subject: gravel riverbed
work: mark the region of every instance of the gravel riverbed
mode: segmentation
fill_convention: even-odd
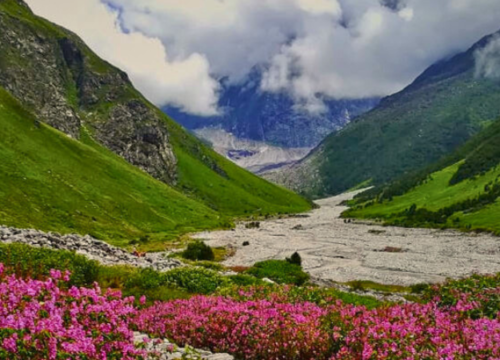
[[[356,222],[347,223],[338,216],[347,208],[340,203],[353,197],[356,193],[351,193],[316,201],[321,207],[305,215],[261,222],[259,229],[246,229],[244,224],[239,224],[235,230],[198,233],[195,237],[204,240],[211,246],[232,246],[237,249],[236,254],[224,263],[230,266],[250,266],[259,261],[270,259],[283,259],[298,250],[302,258],[304,269],[315,278],[343,282],[355,280],[369,280],[385,284],[408,285],[425,282],[430,283],[442,282],[448,277],[457,278],[476,273],[493,273],[500,272],[500,237],[484,234],[468,234],[452,230],[414,229],[381,226],[375,224]],[[242,246],[247,240],[250,245]]]

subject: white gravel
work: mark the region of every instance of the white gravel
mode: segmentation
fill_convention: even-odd
[[[489,235],[477,235],[458,232],[427,229],[411,229],[381,226],[363,223],[346,223],[338,217],[346,208],[339,205],[342,201],[353,197],[352,193],[317,201],[321,208],[310,212],[306,218],[295,218],[279,219],[262,222],[259,229],[246,229],[244,224],[239,224],[235,230],[199,233],[194,237],[205,240],[210,246],[222,246],[233,245],[237,250],[236,254],[224,263],[231,266],[235,265],[250,266],[256,262],[269,259],[284,259],[295,251],[299,252],[303,260],[304,269],[313,276],[321,279],[343,282],[355,280],[369,280],[387,284],[408,285],[425,282],[430,283],[443,281],[448,277],[458,278],[475,273],[493,273],[500,272],[500,238]],[[389,246],[401,249],[405,252],[391,253],[381,251]],[[298,225],[302,225],[303,230],[291,230]],[[370,229],[384,232],[379,234],[370,233]],[[250,246],[242,246],[243,241],[250,241]]]

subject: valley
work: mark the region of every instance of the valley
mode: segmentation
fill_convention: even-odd
[[[198,234],[195,238],[204,239],[210,246],[234,246],[237,250],[235,256],[228,259],[224,264],[230,266],[252,266],[255,262],[271,259],[284,259],[296,251],[302,256],[304,269],[314,278],[344,282],[356,280],[367,280],[385,284],[406,285],[443,282],[448,277],[457,278],[477,273],[494,273],[500,271],[500,242],[497,236],[466,234],[459,231],[386,227],[358,221],[346,222],[338,216],[348,208],[339,204],[353,197],[357,192],[316,201],[321,207],[305,215],[260,222],[260,229],[246,229],[244,224],[239,224],[234,231],[217,231]],[[246,241],[250,242],[250,246],[241,246]]]

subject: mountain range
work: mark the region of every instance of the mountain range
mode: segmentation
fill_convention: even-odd
[[[126,74],[100,58],[88,48],[78,36],[35,15],[22,0],[0,0],[0,110],[1,198],[0,223],[10,226],[36,228],[40,230],[89,234],[125,246],[129,239],[148,236],[159,242],[196,230],[231,226],[232,217],[310,210],[310,203],[289,191],[271,184],[242,169],[220,156],[147,101],[133,86]]]
[[[163,110],[181,124],[209,143],[223,155],[244,167],[250,164],[249,169],[258,172],[268,167],[278,167],[287,163],[299,160],[315,147],[329,134],[342,128],[354,118],[374,107],[378,102],[379,98],[341,100],[323,99],[324,109],[318,112],[312,112],[301,106],[297,105],[297,101],[287,92],[272,93],[261,89],[262,75],[266,68],[260,67],[255,69],[242,81],[233,84],[226,79],[221,80],[221,90],[218,105],[221,114],[217,116],[205,117],[192,115],[175,108],[168,107]],[[238,143],[227,144],[228,135]]]
[[[411,173],[436,161],[454,151],[500,116],[500,83],[497,79],[484,76],[478,72],[479,55],[497,39],[498,33],[484,37],[466,51],[432,65],[410,85],[400,92],[383,99],[377,107],[365,114],[360,116],[343,129],[330,135],[306,158],[298,163],[264,175],[270,179],[315,199],[355,188],[380,185],[394,180],[403,175]]]
[[[343,215],[347,217],[374,218],[381,219],[388,224],[401,226],[420,227],[458,228],[462,230],[485,231],[500,234],[500,223],[497,218],[500,211],[500,146],[500,119],[498,119],[454,152],[426,168],[398,179],[391,183],[373,189],[362,194],[351,204],[352,208]]]

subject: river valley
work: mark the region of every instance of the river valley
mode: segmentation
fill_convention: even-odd
[[[484,234],[469,234],[448,230],[396,228],[358,222],[347,223],[338,216],[347,208],[339,204],[355,195],[351,193],[316,201],[322,207],[302,216],[271,220],[260,223],[260,229],[247,229],[244,224],[239,224],[234,231],[205,232],[195,235],[196,238],[205,240],[209,246],[233,246],[237,250],[235,255],[226,260],[225,265],[234,266],[250,266],[259,261],[270,259],[284,259],[297,250],[302,257],[304,270],[316,278],[341,282],[356,280],[368,280],[386,284],[405,285],[427,282],[434,283],[443,281],[448,277],[458,278],[475,273],[491,273],[500,272],[500,237]],[[249,246],[243,246],[243,242],[249,242]]]

